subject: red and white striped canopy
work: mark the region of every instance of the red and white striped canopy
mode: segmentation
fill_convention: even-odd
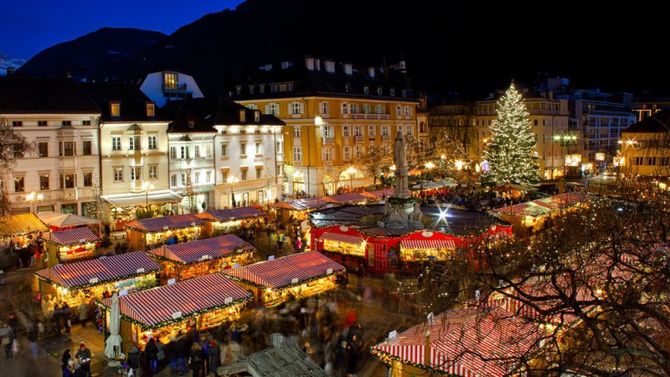
[[[361,237],[350,235],[343,234],[328,232],[324,232],[319,239],[322,241],[327,240],[331,241],[335,241],[345,243],[360,246],[365,240]]]
[[[171,245],[165,245],[147,252],[159,257],[180,263],[186,264],[199,262],[208,259],[216,259],[226,257],[231,255],[238,251],[253,251],[254,247],[237,236],[233,234],[227,234],[222,236],[206,239],[197,240],[189,242]]]
[[[197,312],[201,312],[216,308],[228,306],[238,302],[245,302],[251,300],[251,294],[240,287],[222,274],[214,274],[197,277],[176,283],[172,285],[158,287],[119,297],[121,315],[139,322],[147,328],[160,327],[163,323],[179,318],[185,318]],[[111,299],[104,299],[101,304],[111,307]]]
[[[273,288],[279,288],[302,283],[302,282],[340,272],[346,270],[343,266],[337,263],[317,252],[303,252],[267,261],[232,269],[225,270],[223,273],[228,275],[235,279],[258,286]],[[329,274],[328,270],[332,270]]]
[[[101,283],[119,280],[135,275],[145,274],[159,271],[160,267],[148,257],[145,253],[139,251],[124,254],[90,260],[61,264],[36,272],[36,275],[40,278],[54,282],[56,284],[66,288],[73,288],[88,285]]]
[[[432,324],[425,323],[413,327],[399,334],[393,339],[389,339],[372,347],[372,352],[377,355],[385,355],[396,358],[402,361],[441,370],[447,373],[462,376],[489,376],[502,377],[514,370],[514,363],[519,357],[535,350],[543,334],[535,324],[521,317],[511,315],[498,307],[484,309],[472,308],[451,309],[435,317]],[[430,357],[426,361],[426,334],[429,330]]]
[[[456,246],[454,240],[401,240],[400,245],[401,249],[408,249],[412,250],[417,249],[446,249],[455,250]]]
[[[93,233],[88,227],[79,227],[70,229],[50,232],[43,237],[47,242],[49,242],[61,245],[72,245],[100,241],[100,238]]]
[[[239,220],[252,218],[264,216],[265,214],[262,209],[255,207],[243,207],[209,211],[196,215],[197,217],[205,219],[210,219],[214,220],[218,222],[223,222]]]
[[[175,215],[144,219],[139,220],[135,220],[127,224],[126,227],[142,230],[148,232],[158,232],[167,229],[187,228],[193,225],[201,225],[205,220],[199,218],[194,215],[188,214],[184,215]]]

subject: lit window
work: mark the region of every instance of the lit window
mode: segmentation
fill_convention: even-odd
[[[256,169],[256,179],[260,179],[262,178],[262,174],[263,168],[262,166],[256,166],[255,171]]]
[[[40,190],[49,190],[50,188],[49,175],[47,174],[42,174],[39,176],[40,184]]]
[[[110,116],[115,117],[119,117],[120,115],[120,103],[118,102],[111,102],[110,105]]]
[[[61,174],[60,177],[60,183],[61,189],[66,189],[75,188],[76,177],[75,174]]]
[[[86,187],[92,187],[93,185],[93,173],[91,172],[84,172],[83,175],[83,186]]]
[[[149,165],[149,178],[154,179],[158,178],[158,165]]]
[[[226,143],[222,143],[221,146],[221,154],[222,158],[227,158],[228,156],[228,144]]]
[[[279,115],[279,104],[275,103],[272,103],[265,105],[265,112],[266,114],[275,115]]]
[[[246,111],[244,110],[240,110],[239,113],[239,119],[240,123],[245,123],[246,121]]]
[[[247,175],[248,169],[246,168],[241,168],[240,171],[240,180],[243,180],[241,181],[247,180]]]
[[[49,153],[48,152],[48,142],[39,142],[38,145],[38,157],[42,158],[47,157],[48,157]]]
[[[121,138],[119,137],[112,137],[112,150],[115,151],[120,151],[121,149]]]
[[[25,188],[25,177],[23,176],[16,176],[14,179],[14,186],[15,192],[24,192]]]
[[[294,126],[293,129],[293,134],[294,138],[300,138],[301,136],[301,128],[298,126]]]
[[[320,113],[324,115],[329,114],[329,106],[328,102],[324,102],[326,101],[320,103]]]
[[[133,180],[140,180],[141,178],[141,167],[131,167],[130,172],[130,179]]]
[[[176,72],[164,72],[163,75],[163,89],[166,90],[173,90],[178,89],[179,86],[178,75]]]
[[[246,157],[247,153],[246,148],[247,150],[247,143],[245,142],[241,142],[240,145],[240,156],[242,157]]]
[[[261,155],[262,153],[262,143],[258,142],[256,142],[255,145],[255,154],[257,155]]]
[[[114,180],[115,182],[119,182],[123,181],[123,167],[114,167]]]
[[[92,155],[92,141],[83,141],[82,144],[83,150],[82,152],[84,156],[88,156]]]
[[[293,102],[288,105],[289,106],[288,110],[290,115],[299,115],[303,114],[303,107],[304,109],[303,103],[297,102]]]
[[[302,159],[302,148],[300,147],[294,147],[293,150],[293,157],[295,161],[301,161]]]
[[[155,104],[151,103],[147,103],[146,106],[146,113],[147,117],[154,117],[155,115]]]
[[[157,149],[157,136],[148,136],[148,148],[153,150]]]

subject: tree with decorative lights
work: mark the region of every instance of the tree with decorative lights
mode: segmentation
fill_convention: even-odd
[[[536,142],[524,100],[521,94],[512,83],[505,93],[497,102],[497,119],[493,121],[491,127],[492,136],[484,154],[486,160],[489,164],[490,169],[485,176],[497,184],[513,183],[518,184],[533,184],[539,182],[539,166],[537,160]]]

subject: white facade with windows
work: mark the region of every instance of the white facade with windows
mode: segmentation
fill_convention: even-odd
[[[52,211],[87,215],[87,203],[94,199],[94,185],[99,185],[100,175],[98,160],[98,119],[100,115],[96,113],[80,114],[15,114],[7,113],[0,115],[18,132],[25,137],[32,149],[16,161],[11,172],[2,177],[2,184],[6,190],[12,213],[19,213]]]
[[[215,132],[213,128],[211,132],[178,132],[168,131],[169,153],[169,183],[172,190],[184,196],[181,205],[183,211],[197,213],[213,208],[214,204],[215,172],[215,145],[214,140]]]

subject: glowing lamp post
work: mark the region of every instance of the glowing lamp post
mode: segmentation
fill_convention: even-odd
[[[26,195],[26,201],[30,202],[31,204],[31,211],[36,213],[35,208],[35,203],[38,202],[42,201],[44,199],[44,195],[41,193],[31,192]]]
[[[145,205],[147,208],[149,204],[148,201],[148,197],[149,191],[154,189],[154,185],[153,184],[148,182],[144,182],[142,185],[142,189],[145,191]]]
[[[226,180],[229,185],[230,185],[231,201],[231,207],[235,207],[235,202],[233,188],[234,184],[238,183],[239,182],[239,178],[233,176],[229,176]]]
[[[346,171],[350,178],[350,183],[351,189],[353,192],[353,177],[357,170],[352,166],[350,166],[350,167],[346,169]]]

